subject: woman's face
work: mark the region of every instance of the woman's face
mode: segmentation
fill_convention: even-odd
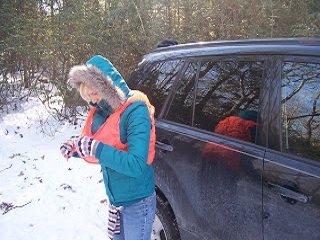
[[[94,103],[94,104],[99,102],[101,98],[101,97],[97,91],[91,88],[87,87],[87,95],[92,103]]]

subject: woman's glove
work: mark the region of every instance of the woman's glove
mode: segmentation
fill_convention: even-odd
[[[76,150],[75,146],[73,141],[68,141],[64,143],[63,143],[60,148],[61,153],[65,159],[66,157],[67,161],[73,154]]]
[[[80,157],[95,156],[95,153],[97,148],[100,143],[100,142],[89,137],[84,136],[82,137],[81,137],[76,140],[75,141],[75,146],[76,150]]]

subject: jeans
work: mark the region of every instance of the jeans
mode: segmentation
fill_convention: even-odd
[[[153,222],[154,222],[156,207],[156,196],[155,191],[151,196],[147,197],[136,203],[129,206],[125,206],[120,212],[120,235],[114,235],[113,240],[150,240]]]

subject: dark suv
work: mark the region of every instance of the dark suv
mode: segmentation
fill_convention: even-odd
[[[157,152],[154,164],[157,188],[157,213],[153,239],[194,240],[200,239],[279,240],[295,240],[320,239],[320,39],[262,39],[258,40],[230,41],[187,44],[159,48],[144,56],[129,80],[130,87],[145,92],[156,109]]]

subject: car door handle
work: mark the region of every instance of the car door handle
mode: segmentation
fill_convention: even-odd
[[[295,202],[308,203],[309,199],[310,198],[306,195],[302,193],[297,192],[286,187],[285,187],[272,183],[269,182],[268,185],[277,191],[280,195],[282,197],[286,199],[292,200]]]
[[[156,141],[156,147],[162,150],[168,151],[172,152],[173,151],[173,147],[169,144],[159,141]]]

